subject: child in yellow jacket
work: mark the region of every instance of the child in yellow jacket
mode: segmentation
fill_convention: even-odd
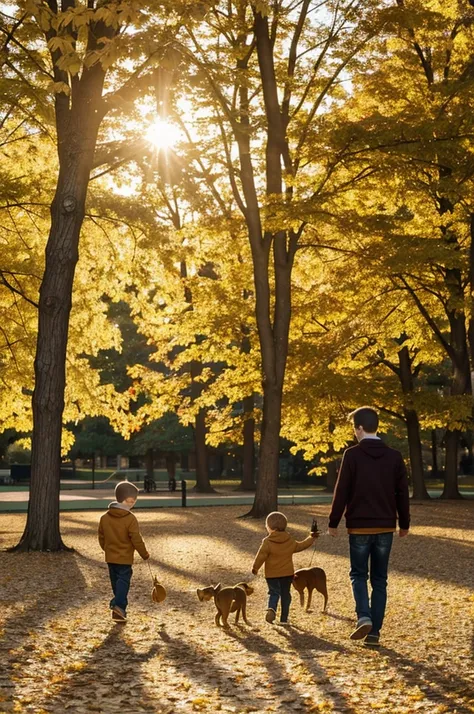
[[[145,561],[150,557],[139,530],[139,526],[135,515],[130,512],[136,502],[138,495],[138,488],[133,484],[127,481],[117,484],[115,490],[116,501],[109,504],[108,511],[101,517],[98,530],[99,543],[105,554],[105,559],[107,563],[113,592],[113,597],[109,604],[112,611],[112,618],[116,621],[125,622],[127,618],[126,612],[135,549]]]
[[[274,622],[279,601],[281,600],[280,624],[287,624],[291,599],[291,586],[294,574],[293,554],[304,550],[312,546],[318,534],[313,532],[303,541],[297,541],[286,531],[287,519],[283,513],[277,511],[269,514],[266,520],[266,528],[269,535],[263,540],[252,567],[252,573],[256,575],[261,566],[265,563],[265,576],[268,586],[269,601],[265,620],[270,623]]]

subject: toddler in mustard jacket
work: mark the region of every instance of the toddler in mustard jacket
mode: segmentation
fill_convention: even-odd
[[[277,511],[269,514],[266,520],[266,528],[269,535],[263,539],[262,544],[255,558],[252,568],[252,573],[256,575],[261,566],[265,563],[265,576],[268,586],[269,601],[265,620],[270,623],[274,622],[279,601],[281,600],[280,624],[287,624],[291,599],[291,586],[294,574],[293,554],[304,550],[312,546],[319,534],[313,533],[303,541],[297,541],[286,531],[287,519],[283,513]]]
[[[139,492],[136,486],[128,481],[118,483],[115,489],[115,501],[109,504],[108,511],[101,517],[98,530],[99,543],[105,554],[105,559],[107,563],[113,592],[113,597],[109,604],[112,611],[112,618],[116,621],[125,622],[127,618],[126,612],[135,549],[145,561],[150,557],[140,533],[137,518],[130,512],[136,502]]]

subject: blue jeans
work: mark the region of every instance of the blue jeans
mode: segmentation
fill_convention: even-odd
[[[125,612],[128,604],[128,594],[133,570],[131,565],[121,564],[116,564],[108,563],[109,574],[114,596],[110,602],[110,608],[112,609],[115,605],[119,607]]]
[[[387,579],[389,558],[393,540],[393,532],[367,535],[357,534],[350,534],[349,538],[351,567],[350,576],[356,607],[357,618],[365,617],[371,619],[373,626],[371,633],[379,636],[384,617],[387,598]],[[372,591],[369,605],[368,587],[367,583],[369,571],[369,557],[370,559],[370,579]]]
[[[289,611],[291,600],[291,586],[293,579],[293,575],[277,578],[266,578],[268,586],[268,592],[269,596],[268,607],[276,611],[281,598],[281,605],[280,622],[288,622]]]

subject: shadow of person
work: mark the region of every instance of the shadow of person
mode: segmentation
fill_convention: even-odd
[[[173,665],[181,676],[184,675],[199,687],[204,687],[211,691],[219,690],[219,696],[226,699],[234,705],[237,700],[242,709],[246,704],[252,704],[258,700],[253,684],[247,685],[245,678],[238,674],[239,668],[220,663],[217,655],[217,662],[213,655],[213,649],[209,647],[204,648],[198,644],[194,644],[184,639],[171,636],[163,627],[157,634],[165,646],[164,657],[168,665]],[[230,635],[232,631],[219,628],[216,632],[216,642],[219,643],[219,635]],[[269,645],[269,650],[280,652],[279,648]],[[242,669],[241,658],[236,653],[236,660]],[[243,644],[239,637],[235,636],[236,641]]]
[[[65,550],[58,553],[0,553],[0,568],[4,582],[9,578],[8,591],[11,602],[4,601],[2,609],[3,633],[0,644],[0,660],[2,664],[2,683],[11,690],[9,694],[15,695],[16,681],[22,677],[28,661],[34,659],[35,644],[31,637],[46,627],[51,620],[56,619],[70,609],[78,608],[84,602],[84,598],[97,599],[97,594],[90,589],[77,562],[77,554]],[[10,607],[12,614],[7,614]]]
[[[313,651],[330,652],[328,651],[343,653],[348,651],[346,647],[324,639],[292,625],[288,627],[278,627],[279,633],[285,637],[290,645],[297,651]]]
[[[354,624],[355,618],[353,618],[346,616],[340,615],[332,612],[326,611],[324,614],[324,616],[328,617],[334,620],[339,621],[348,622]]]
[[[267,641],[264,637],[251,631],[246,637],[241,637],[232,631],[226,632],[229,636],[238,640],[241,645],[257,655],[266,669],[273,691],[282,695],[282,704],[286,702],[308,708],[308,699],[301,696],[293,681],[293,673],[297,664],[303,664],[313,678],[314,685],[329,684],[329,677],[324,667],[318,663],[316,657],[318,652],[326,654],[331,651],[340,653],[347,651],[345,647],[324,640],[293,626],[285,628],[276,625],[274,630],[288,641],[283,648]],[[355,710],[350,707],[343,693],[331,685],[330,691],[325,690],[324,695],[326,699],[330,699],[336,711],[342,709],[349,714],[356,714]],[[284,668],[281,662],[276,659],[275,655],[282,652],[295,660],[299,658],[300,662],[294,660],[290,670]]]
[[[445,706],[444,711],[455,712],[459,714],[472,714],[473,709],[471,705],[463,706],[458,699],[464,696],[469,692],[472,698],[472,682],[450,673],[444,674],[441,668],[414,661],[390,648],[382,647],[379,655],[386,657],[390,662],[404,678],[407,684],[411,686],[420,686],[420,681],[423,682],[422,688],[427,697]]]
[[[48,709],[60,706],[65,706],[73,699],[83,708],[87,709],[96,707],[102,703],[101,711],[134,711],[147,702],[149,694],[142,678],[141,666],[156,656],[160,651],[162,645],[156,641],[145,651],[140,652],[135,650],[128,640],[126,632],[127,624],[111,624],[111,629],[100,645],[94,650],[93,655],[88,657],[87,661],[56,687],[55,692],[43,699],[42,705]]]

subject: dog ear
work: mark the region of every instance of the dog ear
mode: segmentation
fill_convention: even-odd
[[[221,590],[221,585],[219,582],[214,588],[214,592],[217,593]]]
[[[204,599],[203,591],[201,589],[197,589],[197,595],[200,601],[202,602]]]

